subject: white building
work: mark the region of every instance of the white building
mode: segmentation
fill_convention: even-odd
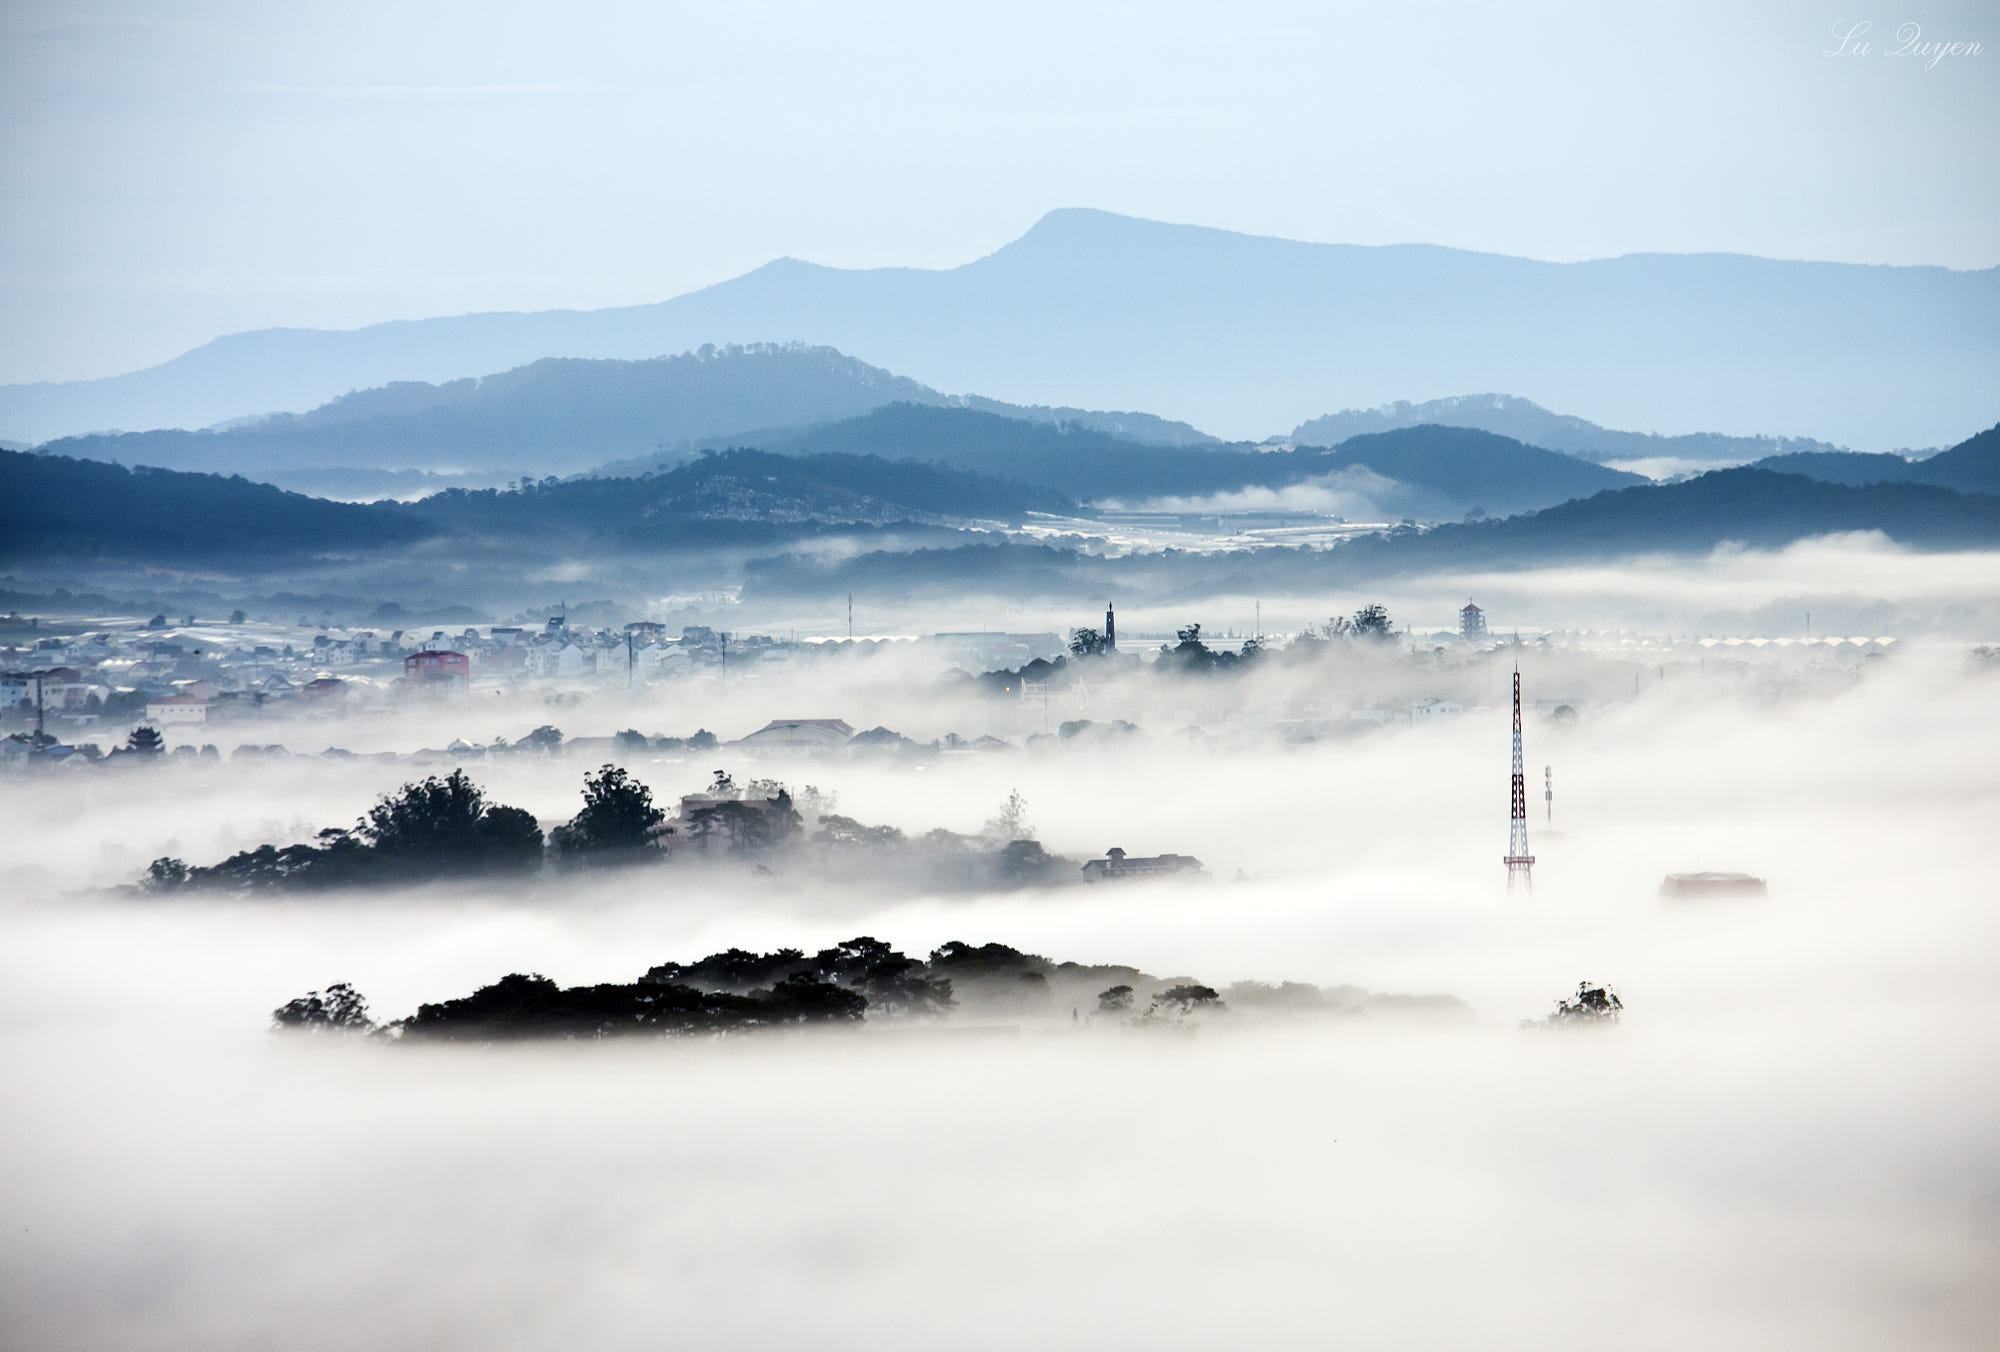
[[[206,725],[212,700],[195,695],[172,695],[152,699],[146,706],[146,720],[157,728]]]

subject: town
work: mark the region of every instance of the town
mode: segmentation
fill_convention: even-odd
[[[1692,678],[1783,693],[1827,688],[1895,650],[1893,637],[1666,636],[1555,630],[1500,634],[1469,601],[1452,628],[1398,629],[1380,606],[1287,636],[1248,635],[1235,651],[1209,644],[1198,624],[1167,634],[1120,635],[1109,607],[1102,626],[1059,633],[955,632],[854,638],[729,632],[644,619],[592,628],[554,613],[541,623],[412,631],[252,622],[239,610],[223,621],[192,617],[81,621],[39,616],[0,616],[0,769],[21,770],[104,761],[123,751],[192,755],[301,753],[351,727],[427,711],[437,719],[509,700],[535,700],[555,719],[587,701],[647,703],[662,692],[808,692],[876,671],[921,690],[956,698],[978,725],[917,736],[884,726],[855,726],[822,710],[719,733],[691,727],[678,737],[632,733],[564,738],[539,725],[527,748],[592,756],[653,745],[699,751],[721,744],[754,756],[973,754],[1058,742],[1119,727],[1131,683],[1155,675],[1301,663],[1345,636],[1402,662],[1392,682],[1380,670],[1219,702],[1213,688],[1182,689],[1169,704],[1179,724],[1297,743],[1353,735],[1367,727],[1423,725],[1496,702],[1493,655],[1523,651],[1568,659],[1580,688],[1536,693],[1534,712],[1561,720],[1655,684]],[[483,746],[455,736],[444,747],[396,749],[421,758],[478,756]]]

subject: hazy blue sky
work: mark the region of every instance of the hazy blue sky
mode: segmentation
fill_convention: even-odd
[[[335,326],[477,309],[599,306],[667,297],[787,254],[835,264],[947,266],[992,250],[1054,206],[1078,205],[1313,240],[1440,243],[1562,260],[1644,250],[1726,250],[1789,257],[1981,267],[2000,263],[2000,8],[1990,3],[1364,5],[1232,3],[531,5],[358,0],[322,5],[9,1],[0,29],[0,380],[85,377],[148,365],[223,332],[270,325]],[[1981,41],[1985,52],[1927,63],[1890,54],[1898,24],[1916,21],[1928,38]],[[1829,58],[1835,24],[1871,21],[1869,54]]]

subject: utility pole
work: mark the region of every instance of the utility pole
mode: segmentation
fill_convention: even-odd
[[[853,598],[850,591],[847,595],[847,638],[850,643],[853,638]]]
[[[628,628],[626,632],[626,644],[628,655],[628,690],[632,689],[635,683],[634,633]]]
[[[1552,767],[1545,765],[1545,826],[1552,826]]]

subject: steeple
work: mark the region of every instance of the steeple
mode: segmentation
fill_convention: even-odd
[[[1107,607],[1104,630],[1104,645],[1107,651],[1116,651],[1115,615],[1112,603],[1107,602]]]

